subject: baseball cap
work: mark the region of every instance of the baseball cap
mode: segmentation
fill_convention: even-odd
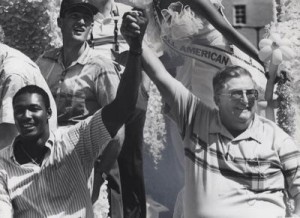
[[[92,16],[93,15],[97,14],[98,10],[98,8],[92,4],[87,0],[62,0],[60,11],[60,17],[63,17],[66,12],[70,10],[79,10],[79,11],[84,8],[91,12]]]

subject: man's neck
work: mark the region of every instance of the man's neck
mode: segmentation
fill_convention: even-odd
[[[63,63],[66,69],[68,67],[81,56],[84,51],[86,47],[86,43],[79,44],[77,45],[71,45],[73,46],[66,45],[69,43],[64,43],[63,48]]]
[[[17,161],[21,164],[29,163],[30,162],[39,165],[41,165],[44,159],[44,157],[48,149],[45,145],[49,137],[48,135],[48,137],[40,138],[36,140],[27,140],[21,137],[17,142],[15,146],[14,153]]]

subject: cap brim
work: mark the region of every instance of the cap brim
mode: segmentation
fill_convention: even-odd
[[[87,3],[78,3],[71,5],[66,9],[62,11],[61,11],[60,15],[62,16],[63,15],[67,12],[72,11],[82,11],[82,9],[85,9],[91,13],[91,15],[93,15],[97,14],[99,10],[94,5]]]

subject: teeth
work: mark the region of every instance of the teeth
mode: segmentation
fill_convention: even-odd
[[[75,31],[84,31],[84,29],[80,28],[74,28]]]

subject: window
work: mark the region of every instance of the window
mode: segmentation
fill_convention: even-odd
[[[234,7],[235,23],[234,21],[235,25],[243,24],[246,24],[246,6],[244,5],[235,5]]]

